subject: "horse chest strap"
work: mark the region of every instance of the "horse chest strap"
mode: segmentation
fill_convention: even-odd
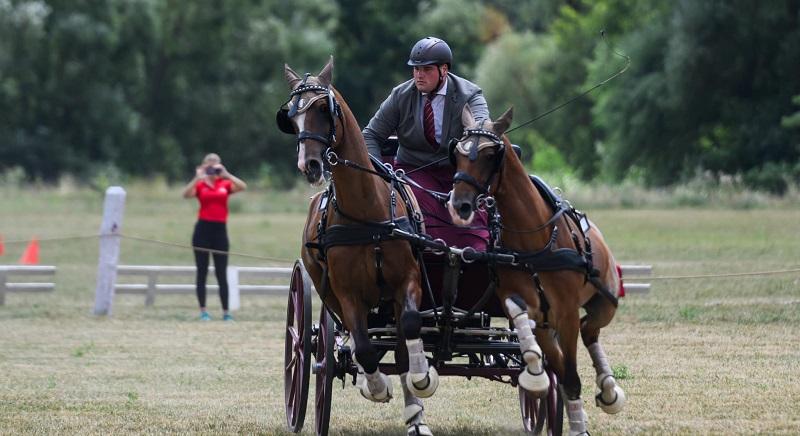
[[[376,268],[380,271],[382,270],[383,264],[383,251],[380,245],[380,240],[378,239],[374,248],[375,258],[375,262]]]

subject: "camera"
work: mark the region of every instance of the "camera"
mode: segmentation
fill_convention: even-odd
[[[206,175],[220,175],[222,171],[222,169],[218,167],[215,167],[209,166],[205,168],[205,171]]]

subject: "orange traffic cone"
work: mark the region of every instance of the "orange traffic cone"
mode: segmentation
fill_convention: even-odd
[[[19,260],[19,264],[28,265],[35,265],[39,263],[39,242],[35,236],[28,245]]]
[[[0,255],[1,257],[4,253],[4,248],[3,237],[1,233],[0,236]]]

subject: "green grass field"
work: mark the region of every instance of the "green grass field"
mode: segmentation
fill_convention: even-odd
[[[145,308],[143,296],[116,296],[112,318],[92,316],[102,194],[80,190],[20,190],[0,189],[0,230],[6,245],[0,264],[15,264],[30,237],[41,239],[41,264],[58,266],[54,294],[9,294],[0,312],[0,434],[286,434],[283,407],[283,339],[285,319],[285,298],[244,296],[234,324],[221,323],[218,298],[209,298],[214,322],[198,322],[194,296],[160,296],[153,307]],[[726,278],[654,280],[650,294],[625,297],[616,318],[601,337],[613,366],[626,377],[620,381],[630,400],[624,412],[610,417],[594,406],[594,374],[587,352],[578,353],[591,434],[799,434],[800,424],[800,273]],[[656,276],[715,274],[800,268],[800,207],[772,209],[587,209],[621,262],[653,264]],[[246,192],[234,200],[229,228],[232,251],[256,257],[232,256],[231,265],[287,266],[297,255],[309,190],[299,189],[290,193]],[[437,395],[425,401],[429,424],[437,435],[521,434],[516,388],[504,384],[444,377]],[[179,189],[140,185],[128,192],[123,235],[188,245],[195,216],[195,202],[180,199]],[[383,406],[361,399],[349,380],[344,389],[334,391],[331,434],[405,434],[400,397]],[[121,264],[192,265],[192,253],[185,248],[123,238]],[[303,434],[313,434],[313,411],[310,407]],[[393,380],[399,395],[399,380]]]

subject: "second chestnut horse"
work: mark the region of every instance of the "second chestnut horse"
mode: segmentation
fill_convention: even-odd
[[[462,122],[466,126],[463,138],[451,145],[451,158],[457,168],[449,208],[454,224],[469,225],[477,207],[496,207],[501,221],[499,251],[516,256],[516,263],[496,266],[498,279],[497,293],[516,329],[526,366],[519,378],[520,385],[534,395],[545,395],[549,382],[543,370],[542,351],[557,373],[565,399],[571,435],[586,434],[586,417],[580,396],[581,384],[577,370],[576,356],[577,338],[579,332],[591,356],[597,375],[596,381],[600,392],[596,397],[597,404],[608,413],[619,413],[625,402],[624,392],[616,383],[605,353],[598,339],[600,330],[611,322],[616,310],[619,281],[615,260],[598,228],[582,214],[556,197],[553,206],[534,184],[504,134],[512,120],[512,108],[494,122],[476,123],[467,106],[462,115]],[[555,340],[550,330],[542,327],[547,324],[556,331]],[[587,314],[580,319],[579,308],[584,308]]]

